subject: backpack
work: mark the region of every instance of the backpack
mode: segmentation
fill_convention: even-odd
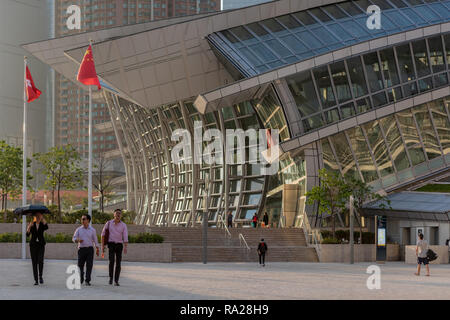
[[[449,246],[450,239],[447,239],[445,243],[446,246]]]
[[[438,258],[437,254],[432,250],[430,248],[427,252],[427,258],[429,261],[433,261],[437,259]]]

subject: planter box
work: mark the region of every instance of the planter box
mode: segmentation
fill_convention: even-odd
[[[350,263],[350,245],[346,244],[322,244],[320,252],[320,262],[327,262],[331,263],[335,262],[340,263]],[[354,244],[354,262],[376,262],[376,249],[374,244]],[[400,261],[400,246],[395,244],[387,244],[387,261]]]
[[[430,263],[431,264],[448,264],[449,262],[449,255],[448,246],[440,245],[430,245],[429,248],[435,252],[438,256],[438,258]],[[405,246],[405,263],[410,264],[417,264],[416,250],[416,246],[414,245],[407,245],[409,246]]]
[[[122,255],[122,261],[147,262],[172,262],[172,245],[169,243],[155,244],[133,243],[128,245],[128,253]],[[69,243],[47,243],[45,251],[45,259],[72,260],[77,260],[77,248],[75,244]],[[21,259],[21,243],[0,243],[0,259]],[[26,255],[27,253],[27,258],[30,258],[29,246],[27,243]],[[105,260],[108,260],[108,251],[105,249]],[[102,258],[94,256],[95,261]]]

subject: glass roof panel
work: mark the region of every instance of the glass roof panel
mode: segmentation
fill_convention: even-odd
[[[245,77],[255,76],[261,72],[302,60],[309,57],[328,52],[356,43],[428,25],[450,21],[450,0],[428,2],[417,0],[356,0],[320,7],[267,19],[262,21],[221,31],[208,36],[219,35],[221,41],[214,42],[222,55],[241,71]],[[381,29],[368,29],[366,25],[367,19],[366,8],[371,5],[377,5],[382,9]]]

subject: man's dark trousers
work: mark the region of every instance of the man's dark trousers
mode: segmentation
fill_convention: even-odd
[[[109,242],[108,244],[109,258],[109,273],[110,279],[113,279],[113,275],[114,277],[114,281],[118,283],[120,275],[121,267],[122,254],[123,248],[123,244],[121,243],[113,243]],[[114,270],[114,263],[116,263],[115,269],[115,273]]]
[[[86,263],[86,276],[85,280],[88,282],[92,281],[91,280],[91,275],[93,266],[94,252],[94,248],[92,247],[83,247],[78,249],[78,266],[80,270],[80,275],[81,283],[83,283],[84,279],[84,266]]]
[[[265,253],[261,253],[260,255],[259,253],[259,263],[261,264],[265,264]]]

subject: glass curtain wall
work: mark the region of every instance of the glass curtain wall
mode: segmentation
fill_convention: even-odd
[[[287,83],[299,111],[303,129],[302,135],[308,132],[372,109],[381,107],[430,90],[448,85],[450,35],[446,34],[412,42],[350,58],[293,75],[286,78]]]
[[[445,167],[450,163],[450,116],[449,111],[450,95],[397,113],[344,131],[321,140],[323,165],[326,169],[340,172],[344,177],[349,174],[361,179],[373,186],[375,190],[387,188]]]

